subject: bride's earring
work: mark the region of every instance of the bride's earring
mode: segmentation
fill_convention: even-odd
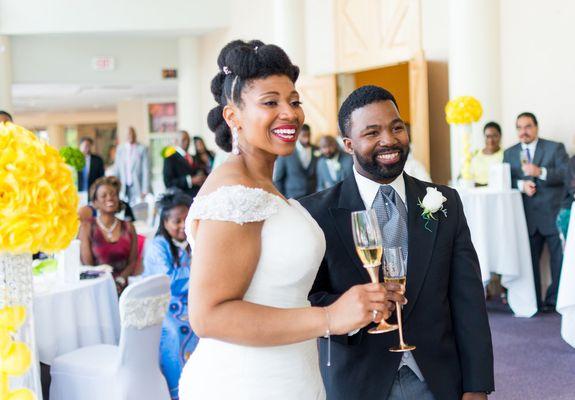
[[[240,154],[239,143],[239,136],[237,128],[234,126],[232,129],[232,152],[234,155],[238,155]]]

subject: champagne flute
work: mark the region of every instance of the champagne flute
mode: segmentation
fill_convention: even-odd
[[[522,166],[528,164],[529,162],[526,152],[527,151],[522,150],[520,153],[520,162]]]
[[[372,283],[379,283],[379,270],[381,265],[382,255],[382,238],[375,210],[371,209],[370,210],[358,211],[351,214],[354,241],[357,253],[362,262],[363,266],[369,274]],[[367,331],[372,334],[376,334],[388,332],[398,329],[397,325],[387,324],[383,318],[378,326]],[[374,311],[374,319],[376,315],[376,311]]]
[[[406,284],[406,266],[402,252],[401,247],[384,248],[384,265],[383,269],[384,273],[384,281],[396,283],[402,287],[401,291],[404,293]],[[399,336],[400,344],[388,350],[392,352],[403,352],[415,350],[416,346],[409,345],[404,342],[402,327],[402,305],[396,302],[397,321],[399,328]]]
[[[523,170],[523,166],[524,167],[531,162],[531,161],[527,155],[527,153],[525,150],[521,150],[521,151],[519,154],[519,159],[521,162],[521,170]],[[525,175],[526,177],[530,175]]]

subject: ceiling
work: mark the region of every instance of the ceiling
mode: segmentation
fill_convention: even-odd
[[[147,84],[43,84],[31,83],[13,85],[13,104],[15,113],[46,112],[58,112],[101,111],[110,111],[115,110],[118,103],[125,100],[142,99],[158,100],[173,99],[177,98],[177,82],[172,81]]]

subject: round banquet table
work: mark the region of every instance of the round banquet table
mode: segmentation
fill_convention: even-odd
[[[76,283],[64,283],[56,280],[58,274],[46,274],[34,278],[34,310],[36,338],[40,362],[49,365],[55,357],[85,346],[100,344],[118,344],[120,332],[120,319],[116,286],[110,274],[107,273],[95,279],[82,280]]]
[[[562,316],[561,334],[564,340],[575,348],[575,201],[571,209],[571,213],[567,237],[565,242],[564,255],[560,280],[556,309]]]
[[[509,306],[517,317],[532,317],[537,311],[537,307],[528,232],[521,193],[517,190],[495,190],[487,188],[458,189],[462,202],[474,245],[479,259],[483,282],[488,282],[492,273],[501,274],[501,285],[508,289],[507,297]]]

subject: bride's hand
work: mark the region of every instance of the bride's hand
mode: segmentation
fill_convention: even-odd
[[[400,285],[392,283],[387,283],[385,285],[369,283],[371,284],[357,285],[352,287],[348,290],[335,302],[327,307],[330,320],[330,330],[332,334],[346,334],[367,325],[372,322],[379,323],[383,317],[385,319],[389,317],[394,309],[394,303],[407,304],[405,297],[401,293],[401,289]],[[379,312],[374,319],[374,310]]]

